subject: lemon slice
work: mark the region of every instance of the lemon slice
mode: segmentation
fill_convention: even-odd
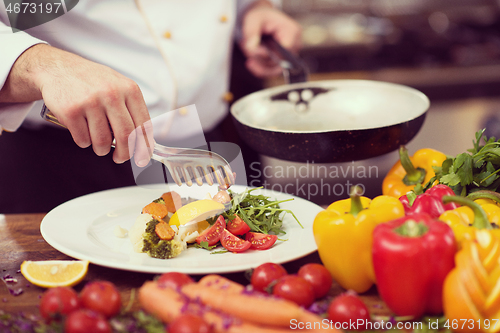
[[[169,224],[178,226],[194,222],[199,222],[205,220],[210,217],[214,216],[224,210],[224,205],[220,203],[213,200],[207,199],[203,199],[192,202],[181,207],[174,213],[170,219]]]
[[[24,261],[21,265],[21,273],[28,281],[35,285],[42,287],[49,288],[63,286],[73,286],[80,282],[85,276],[88,270],[89,261],[71,260],[49,260],[47,261]]]

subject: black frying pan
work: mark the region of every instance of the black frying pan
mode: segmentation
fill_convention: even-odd
[[[246,96],[232,104],[231,111],[237,131],[243,140],[258,153],[280,159],[299,162],[331,163],[360,160],[379,156],[395,150],[401,145],[409,142],[418,132],[423,124],[429,104],[428,98],[420,92],[407,86],[377,81],[359,80],[331,80],[325,81],[294,83],[267,89]],[[300,81],[306,78],[304,70],[293,70],[295,65],[285,59],[288,75],[294,81]]]

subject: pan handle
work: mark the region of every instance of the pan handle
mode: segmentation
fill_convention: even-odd
[[[307,82],[308,74],[308,70],[306,66],[302,60],[297,56],[282,46],[275,40],[273,36],[267,34],[262,36],[261,40],[261,44],[265,46],[270,52],[270,56],[277,61],[282,68],[286,84],[293,83]]]

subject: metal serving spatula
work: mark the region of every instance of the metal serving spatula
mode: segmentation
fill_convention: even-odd
[[[184,183],[188,186],[192,186],[194,181],[198,186],[203,186],[203,177],[208,185],[213,185],[216,181],[221,188],[227,188],[235,183],[234,175],[230,165],[223,157],[216,153],[207,150],[188,148],[176,148],[163,146],[155,143],[151,158],[165,165],[176,184],[180,186]],[[44,104],[41,113],[42,118],[55,124],[67,128],[60,123],[56,117]],[[115,146],[113,141],[112,147]]]

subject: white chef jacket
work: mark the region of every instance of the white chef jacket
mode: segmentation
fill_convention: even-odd
[[[0,88],[4,84],[12,65],[24,50],[38,43],[46,43],[82,56],[87,59],[109,66],[133,80],[139,85],[152,117],[183,106],[195,104],[198,112],[178,112],[169,131],[169,136],[182,138],[190,135],[191,124],[201,121],[204,130],[210,130],[226,115],[227,103],[224,97],[228,89],[229,65],[234,28],[237,23],[238,15],[253,1],[213,0],[81,0],[72,10],[54,20],[22,32],[12,33],[3,1],[0,1]],[[15,131],[25,121],[43,122],[39,115],[42,102],[6,106],[0,109],[0,130]]]

